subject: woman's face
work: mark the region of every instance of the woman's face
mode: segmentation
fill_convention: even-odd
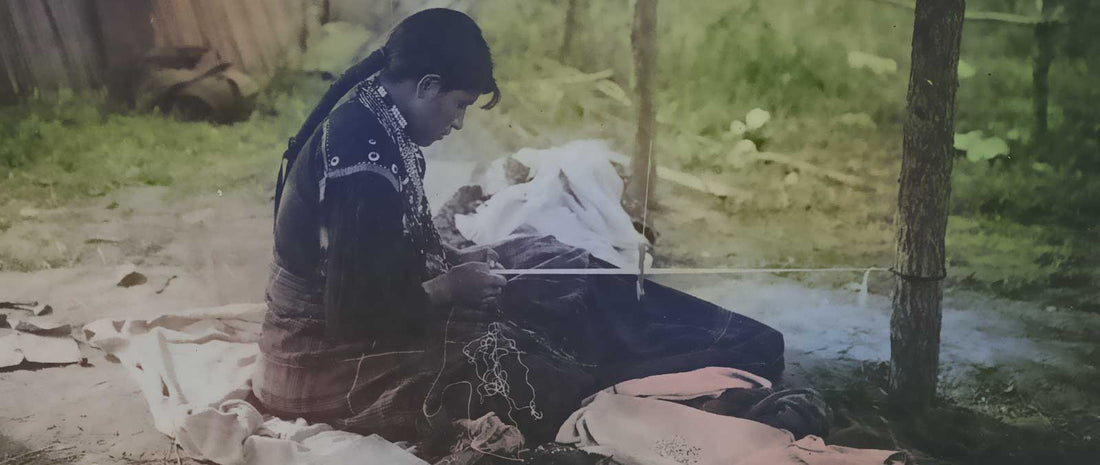
[[[452,129],[462,129],[466,110],[478,99],[479,94],[463,90],[443,90],[440,79],[435,75],[424,76],[418,84],[415,95],[407,108],[408,132],[411,139],[418,145],[426,147],[448,135]]]

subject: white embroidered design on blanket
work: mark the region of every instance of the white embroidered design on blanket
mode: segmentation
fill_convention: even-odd
[[[701,448],[689,442],[683,437],[677,435],[667,439],[657,440],[651,449],[660,456],[674,461],[682,465],[694,465],[700,463]]]

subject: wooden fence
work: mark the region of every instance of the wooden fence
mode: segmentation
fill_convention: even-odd
[[[259,82],[265,81],[275,69],[295,62],[301,55],[306,35],[316,17],[318,0],[3,0],[0,4],[0,102],[11,101],[36,91],[50,92],[65,88],[77,90],[105,87],[126,79],[121,73],[131,72],[135,62],[153,47],[202,46],[216,50],[222,59],[238,65]]]

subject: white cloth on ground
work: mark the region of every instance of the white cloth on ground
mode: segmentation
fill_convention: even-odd
[[[251,379],[259,353],[258,343],[265,304],[243,304],[210,309],[200,309],[161,315],[148,320],[99,320],[84,326],[84,333],[89,344],[118,359],[137,382],[149,406],[156,428],[164,434],[174,437],[193,458],[224,464],[285,465],[307,463],[425,464],[422,460],[377,436],[367,437],[333,429],[326,424],[309,425],[301,420],[291,422],[272,417],[264,418],[246,399],[251,391]]]
[[[55,335],[45,335],[0,328],[0,369],[19,365],[25,361],[33,363],[56,364],[76,363],[81,361],[83,357],[75,340],[69,334]]]
[[[563,425],[556,438],[558,443],[571,444],[585,451],[607,456],[624,465],[774,465],[901,464],[907,460],[903,452],[854,449],[825,445],[819,437],[809,436],[797,441],[787,431],[749,420],[713,414],[669,401],[601,392],[589,403],[573,414]]]
[[[532,229],[540,234],[552,235],[565,244],[584,249],[597,257],[622,268],[638,268],[638,246],[647,242],[634,228],[631,219],[621,206],[623,182],[609,160],[621,156],[612,152],[606,141],[580,140],[558,147],[543,150],[523,149],[511,157],[530,168],[529,181],[502,188],[493,187],[493,196],[470,215],[456,215],[455,224],[461,235],[478,244],[491,244],[504,239],[521,227]],[[496,164],[497,169],[503,169],[503,164]]]

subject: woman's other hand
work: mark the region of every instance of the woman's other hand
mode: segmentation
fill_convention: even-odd
[[[491,246],[485,245],[466,248],[458,251],[454,255],[452,262],[456,264],[462,264],[476,262],[486,263],[492,268],[497,269],[502,268],[499,264],[499,256]]]
[[[492,273],[488,263],[475,261],[466,263],[453,267],[446,273],[424,283],[424,288],[433,304],[454,304],[474,308],[484,308],[493,305],[501,294],[506,283],[505,277]]]

